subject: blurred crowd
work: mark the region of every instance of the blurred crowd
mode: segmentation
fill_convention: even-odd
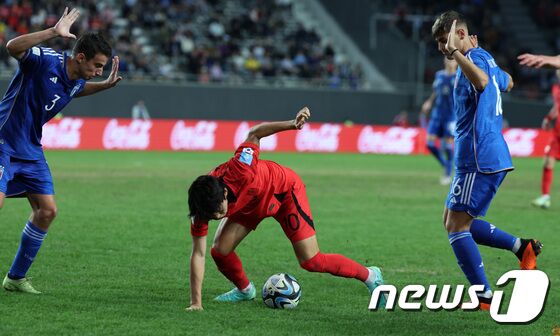
[[[99,31],[112,40],[115,52],[121,58],[120,71],[128,78],[145,78],[198,81],[202,83],[221,82],[241,84],[248,83],[260,83],[287,86],[298,86],[302,84],[314,86],[357,89],[363,85],[363,76],[360,68],[349,63],[345,57],[336,53],[334,48],[316,32],[298,23],[292,11],[292,0],[111,0],[74,0],[71,5],[80,8],[81,17],[71,30],[78,36],[85,31]],[[68,3],[62,0],[41,1],[35,0],[5,0],[0,7],[0,42],[3,46],[12,37],[53,26],[57,21]],[[47,43],[56,50],[69,51],[74,41],[54,39]],[[0,67],[15,67],[6,53],[5,47],[0,50]]]

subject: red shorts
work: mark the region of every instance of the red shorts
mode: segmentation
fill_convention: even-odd
[[[549,144],[545,147],[545,155],[550,157],[554,157],[556,160],[560,160],[560,152],[559,148],[560,144],[560,135],[554,134],[551,139]]]
[[[274,195],[265,205],[264,209],[257,209],[249,214],[234,215],[228,219],[246,227],[254,231],[263,218],[272,217],[280,223],[285,234],[292,243],[311,237],[315,235],[314,225],[306,192],[305,186],[299,177],[295,175],[294,181],[290,190],[284,193]]]

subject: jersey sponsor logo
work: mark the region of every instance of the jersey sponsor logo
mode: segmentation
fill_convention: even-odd
[[[248,148],[243,148],[242,152],[239,158],[239,161],[248,165],[251,165],[253,160],[254,151],[252,148],[246,147]]]
[[[135,149],[140,150],[147,149],[150,144],[150,130],[152,127],[152,122],[148,120],[134,120],[126,125],[119,125],[118,119],[111,119],[108,123],[104,130],[102,142],[105,149]]]
[[[535,150],[536,140],[539,133],[537,130],[529,129],[511,128],[504,132],[504,138],[508,145],[511,155],[518,156],[528,156],[532,155]]]
[[[513,284],[513,289],[506,292],[511,293],[509,300],[504,300],[504,290],[494,290],[490,307],[490,315],[493,320],[501,324],[529,324],[537,320],[543,313],[550,286],[550,282],[547,274],[539,270],[512,270],[502,275],[495,284],[501,288]],[[400,309],[412,311],[421,311],[423,300],[426,308],[433,311],[452,311],[459,308],[466,311],[477,310],[480,304],[478,294],[484,293],[484,285],[474,285],[467,288],[468,302],[462,302],[465,291],[464,285],[457,285],[452,292],[452,285],[443,285],[440,291],[437,285],[429,285],[427,292],[425,285],[406,285],[399,293],[394,285],[380,285],[372,293],[368,308],[373,311],[378,310],[378,305],[381,295],[386,295],[386,309],[394,312],[396,300]],[[507,309],[503,309],[504,313],[500,313],[501,306],[509,301]]]
[[[391,127],[384,131],[383,130],[377,131],[371,126],[365,126],[361,132],[358,139],[358,151],[361,153],[373,153],[396,154],[410,154],[414,152],[416,139],[419,133],[418,129],[414,128]]]
[[[50,81],[56,84],[57,82],[57,77],[52,77],[51,76]]]
[[[246,140],[248,134],[250,129],[249,123],[245,122],[241,122],[238,127],[235,133],[234,138],[234,147],[237,148],[242,143]],[[272,151],[276,150],[278,143],[278,138],[277,134],[274,134],[260,139],[260,145],[259,143],[260,150],[265,151]]]
[[[319,128],[313,129],[311,125],[305,124],[301,130],[296,135],[296,151],[337,152],[339,145],[339,135],[341,131],[341,125],[328,124],[322,124]]]
[[[202,121],[196,122],[194,126],[187,126],[184,121],[181,120],[176,122],[171,132],[170,139],[170,145],[172,150],[214,150],[216,137],[215,132],[217,128],[217,123],[210,121]]]
[[[84,120],[77,118],[64,118],[57,123],[48,123],[43,126],[43,129],[41,143],[45,148],[60,149],[75,149],[80,147],[81,139],[81,129],[84,123]]]

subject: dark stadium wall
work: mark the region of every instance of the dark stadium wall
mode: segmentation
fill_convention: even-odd
[[[62,111],[65,116],[113,117],[131,118],[131,108],[139,100],[144,100],[152,118],[206,119],[215,120],[281,120],[289,118],[302,106],[309,106],[313,111],[312,121],[327,122],[342,122],[350,120],[356,123],[389,125],[397,113],[411,106],[413,99],[411,95],[365,92],[324,90],[249,88],[229,87],[214,85],[205,86],[198,85],[139,84],[122,82],[118,88],[88,97],[75,99]],[[542,102],[510,101],[504,100],[504,116],[512,127],[539,127],[542,118],[551,107]],[[0,88],[4,93],[9,81],[0,81]],[[412,120],[416,119],[416,114],[408,112]]]

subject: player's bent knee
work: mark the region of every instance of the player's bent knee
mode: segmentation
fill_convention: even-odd
[[[58,211],[56,207],[52,207],[54,208],[46,208],[37,210],[37,217],[38,217],[40,221],[49,223],[53,221],[57,215]]]
[[[211,255],[214,260],[219,260],[223,258],[229,254],[230,253],[224,253],[217,248],[218,247],[213,246],[211,249]]]
[[[325,256],[321,253],[320,252],[313,257],[299,264],[304,269],[310,272],[325,272],[324,265],[325,267]]]

